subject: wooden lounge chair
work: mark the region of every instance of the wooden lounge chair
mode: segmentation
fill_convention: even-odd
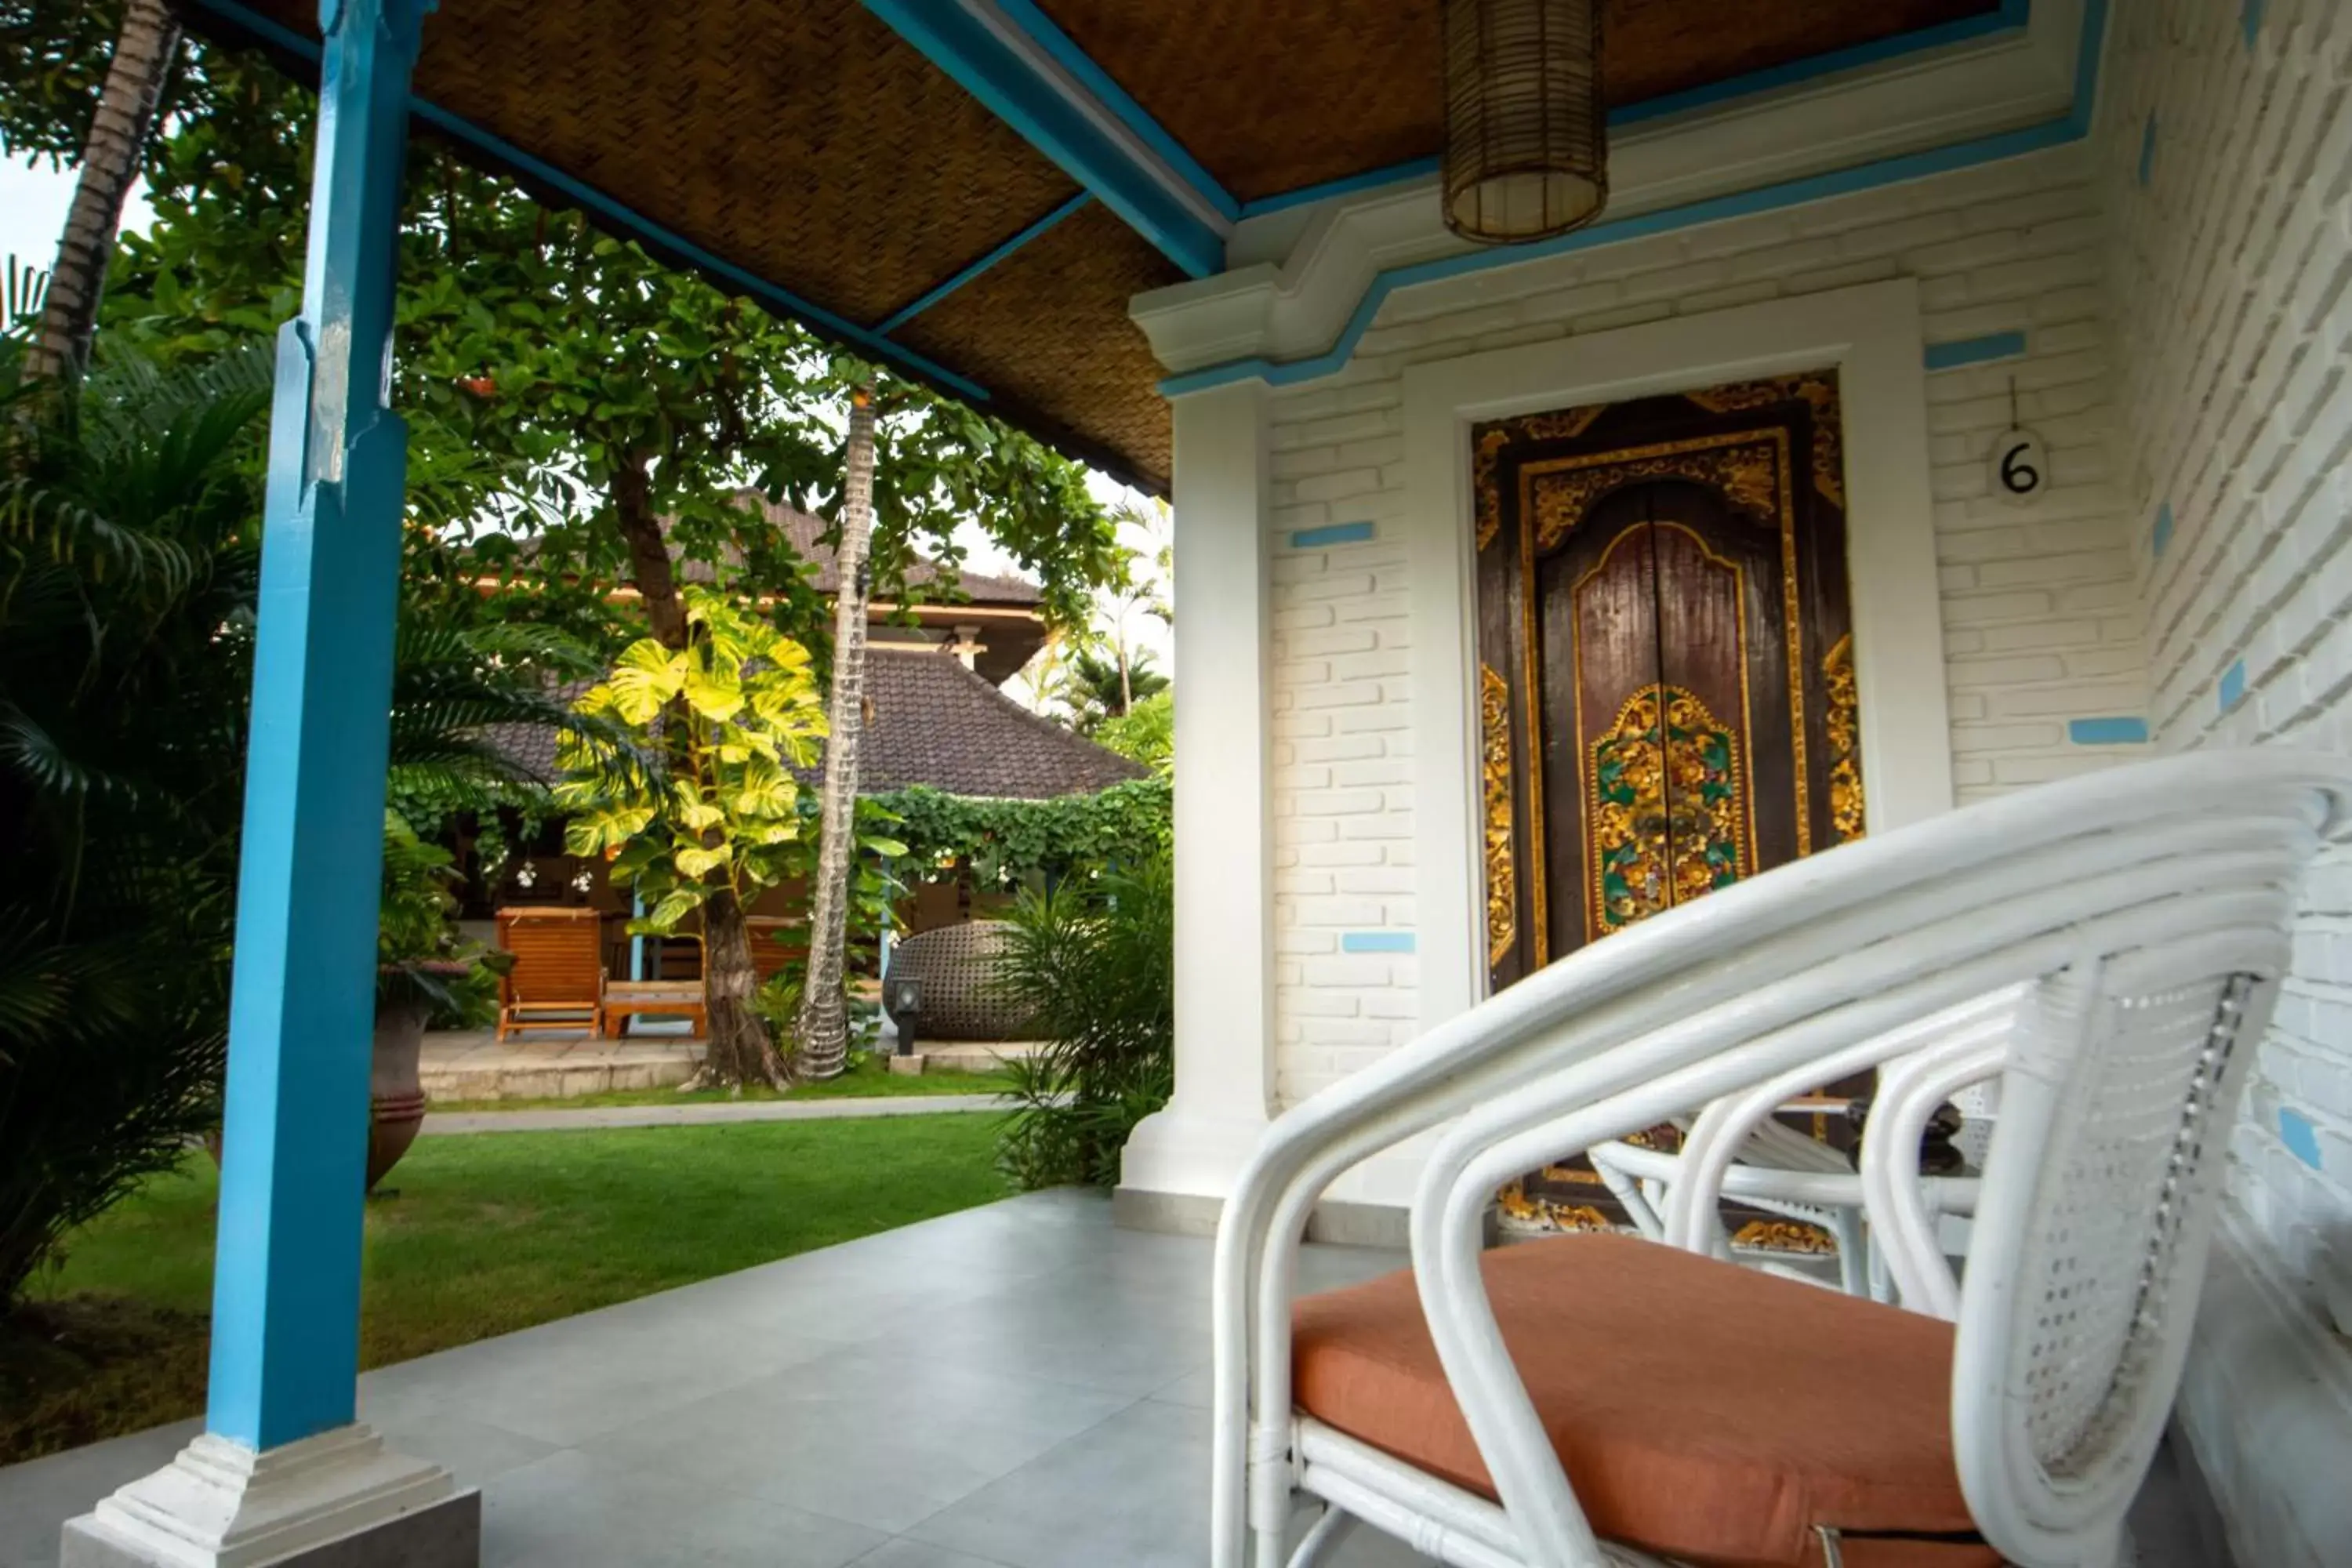
[[[604,1028],[601,917],[597,910],[586,908],[527,906],[500,909],[496,915],[497,947],[513,955],[515,963],[500,981],[500,1011],[495,1037],[502,1042],[509,1034],[536,1029],[583,1029],[599,1037]]]
[[[2219,1207],[2230,1132],[2289,959],[2301,875],[2352,807],[2352,763],[2269,747],[2194,753],[2018,793],[1769,872],[1579,951],[1283,1115],[1265,1135],[1223,1210],[1215,1269],[1212,1565],[1307,1568],[1366,1522],[1456,1568],[1577,1568],[1692,1561],[1793,1568],[2081,1568],[2115,1563],[2178,1386]],[[1861,1144],[1861,1204],[1905,1304],[1897,1308],[1716,1258],[1715,1208],[1756,1131],[1793,1093],[1882,1066],[1881,1094]],[[1692,1118],[1658,1227],[1665,1239],[1572,1235],[1486,1251],[1482,1222],[1496,1189],[1518,1173],[1681,1115]],[[1325,1188],[1382,1148],[1427,1135],[1411,1218],[1411,1269],[1291,1303],[1301,1233]],[[1920,1182],[1920,1124],[1946,1092],[1988,1080],[2000,1089],[1963,1280],[1951,1277]],[[1920,1026],[2007,988],[2020,1000],[1980,1029]],[[1325,1506],[1294,1555],[1284,1539],[1298,1493]]]

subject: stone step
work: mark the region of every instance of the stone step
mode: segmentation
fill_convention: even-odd
[[[636,1091],[674,1087],[686,1081],[701,1063],[704,1041],[682,1036],[638,1036],[602,1041],[577,1035],[541,1033],[497,1043],[487,1031],[427,1035],[420,1058],[420,1081],[429,1101],[572,1098],[608,1091]]]

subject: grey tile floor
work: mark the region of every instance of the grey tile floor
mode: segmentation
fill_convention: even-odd
[[[438,1460],[484,1493],[484,1568],[759,1564],[795,1568],[1176,1568],[1202,1562],[1205,1508],[1208,1243],[1115,1229],[1097,1194],[1035,1194],[384,1369],[362,1378],[360,1412],[401,1449]],[[52,1568],[60,1523],[116,1486],[163,1463],[194,1430],[188,1423],[0,1470],[0,1568]],[[1302,1263],[1302,1286],[1318,1289],[1395,1268],[1395,1254],[1315,1246]],[[1404,1568],[1422,1560],[1367,1531],[1339,1557],[1349,1568]],[[2148,1553],[2141,1568],[2189,1568],[2195,1560]]]

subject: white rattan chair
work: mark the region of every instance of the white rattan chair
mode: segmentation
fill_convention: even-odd
[[[2026,1568],[2109,1568],[2176,1389],[2216,1213],[2226,1135],[2284,967],[2298,879],[2352,798],[2352,764],[2266,749],[2168,759],[2025,792],[1822,854],[1665,913],[1545,970],[1278,1119],[1244,1170],[1220,1225],[1216,1260],[1212,1562],[1219,1568],[1279,1568],[1298,1494],[1328,1505],[1290,1563],[1309,1564],[1361,1520],[1460,1568],[1565,1568],[1664,1562],[1671,1548],[1602,1542],[1507,1343],[1488,1280],[1537,1258],[1653,1258],[1705,1284],[1686,1296],[1790,1291],[1876,1333],[1941,1335],[1950,1371],[1923,1424],[1983,1546]],[[1661,1224],[1684,1240],[1702,1232],[1754,1120],[1806,1087],[1884,1064],[1898,1110],[1996,1070],[2002,1096],[1954,1326],[1628,1239],[1567,1237],[1482,1255],[1482,1219],[1496,1190],[1517,1175],[1704,1104]],[[1479,1477],[1444,1476],[1398,1457],[1419,1435],[1349,1432],[1299,1411],[1294,1398],[1292,1283],[1308,1211],[1335,1177],[1371,1154],[1437,1128],[1411,1215],[1412,1269],[1405,1295],[1434,1348],[1443,1418],[1465,1428]],[[1907,1300],[1934,1302],[1943,1265],[1916,1173],[1917,1138],[1883,1117],[1863,1154],[1864,1203]],[[1880,1561],[1839,1518],[1791,1517],[1769,1562],[1836,1563]],[[2002,1029],[1922,1048],[1909,1026],[2011,986],[2022,990]],[[1586,1376],[1606,1376],[1623,1355],[1593,1354]]]
[[[1603,1140],[1585,1153],[1641,1236],[1729,1259],[1733,1252],[1711,1205],[1674,1199],[1687,1173],[1700,1172],[1694,1193],[1704,1191],[1822,1228],[1835,1242],[1841,1289],[1883,1301],[1895,1299],[1897,1282],[1885,1247],[1899,1248],[1909,1289],[1903,1304],[1948,1319],[1957,1312],[1957,1287],[1941,1247],[1941,1217],[1973,1215],[1981,1184],[1976,1175],[1919,1176],[1916,1146],[1899,1167],[1886,1163],[1903,1137],[1918,1139],[1938,1107],[1954,1097],[1980,1100],[1991,1096],[1967,1092],[1999,1078],[2000,1058],[2022,994],[2011,986],[1885,1036],[1869,1149],[1885,1172],[1902,1169],[1908,1178],[1888,1193],[1898,1194],[1900,1233],[1882,1239],[1868,1223],[1867,1177],[1843,1154],[1772,1121],[1775,1106],[1755,1092],[1669,1119],[1685,1134],[1682,1147],[1671,1152],[1619,1140]],[[1766,1260],[1759,1267],[1816,1283],[1814,1274]]]

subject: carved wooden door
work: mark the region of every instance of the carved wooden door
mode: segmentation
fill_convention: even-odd
[[[1656,912],[1863,832],[1863,805],[1848,616],[1835,379],[1823,373],[1494,423],[1474,432],[1480,536],[1478,564],[1489,962],[1496,988]],[[1541,1173],[1505,1196],[1535,1218],[1565,1225],[1603,1222],[1614,1208],[1579,1163]]]

